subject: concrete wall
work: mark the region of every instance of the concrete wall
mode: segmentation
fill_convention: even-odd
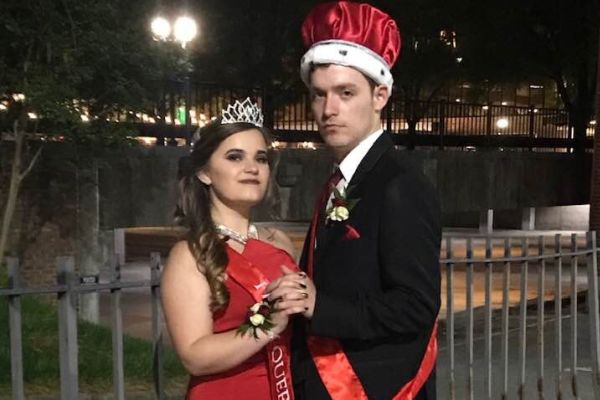
[[[491,208],[513,212],[524,207],[543,207],[584,204],[589,197],[589,176],[590,160],[586,160],[585,172],[580,173],[572,156],[568,154],[497,151],[474,152],[425,150],[404,151],[404,155],[412,160],[430,179],[437,188],[441,199],[446,223],[451,226],[477,226],[479,211]],[[176,175],[178,158],[186,154],[187,149],[174,147],[157,147],[153,148],[132,150],[127,157],[109,160],[100,168],[101,215],[102,226],[106,228],[138,226],[162,226],[171,224],[176,194]],[[306,221],[310,219],[315,197],[331,169],[331,160],[326,150],[312,150],[285,149],[278,152],[278,163],[274,175],[276,184],[274,190],[275,204],[267,203],[256,210],[255,220],[282,219],[292,221]]]

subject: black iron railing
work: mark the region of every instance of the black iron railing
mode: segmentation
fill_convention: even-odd
[[[504,147],[530,149],[559,149],[569,152],[576,144],[566,110],[489,104],[475,104],[441,101],[408,101],[399,97],[393,97],[384,111],[383,118],[384,127],[394,135],[397,144],[409,146],[462,147]],[[257,88],[225,87],[209,84],[194,84],[189,95],[189,111],[186,107],[185,95],[179,86],[174,86],[165,91],[153,113],[156,117],[137,120],[140,135],[156,137],[161,141],[165,138],[189,138],[199,127],[220,115],[222,109],[235,100],[250,97],[259,103],[265,115],[265,125],[272,128],[280,141],[287,142],[321,141],[317,131],[317,126],[311,114],[309,94],[300,94],[292,98],[284,93]],[[589,126],[586,146],[591,147],[593,128]],[[286,98],[285,102],[272,100]]]

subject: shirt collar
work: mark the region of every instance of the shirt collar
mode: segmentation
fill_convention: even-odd
[[[380,129],[370,134],[365,138],[353,149],[352,149],[339,165],[339,168],[346,183],[350,182],[360,163],[376,141],[383,133],[383,129]]]

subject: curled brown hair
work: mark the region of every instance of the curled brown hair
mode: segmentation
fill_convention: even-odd
[[[190,155],[180,159],[178,174],[178,188],[179,196],[175,213],[176,222],[187,230],[184,236],[199,268],[205,275],[211,291],[211,310],[216,311],[225,308],[229,301],[229,294],[224,282],[224,275],[228,260],[225,244],[216,232],[211,214],[210,188],[198,179],[197,174],[208,162],[211,156],[223,141],[234,134],[246,130],[257,129],[262,133],[268,146],[271,142],[270,136],[263,128],[259,128],[252,124],[243,122],[222,124],[217,120],[205,126],[199,131],[199,138],[195,141]]]

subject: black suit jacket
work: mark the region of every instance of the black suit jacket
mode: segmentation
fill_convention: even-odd
[[[306,347],[305,334],[335,338],[339,340],[370,399],[391,399],[406,382],[413,378],[420,364],[440,307],[440,275],[439,258],[441,231],[439,204],[435,190],[420,172],[410,165],[394,147],[388,134],[384,133],[374,144],[360,164],[348,186],[352,188],[349,197],[359,199],[348,220],[341,222],[330,222],[317,233],[317,248],[314,255],[314,277],[317,293],[314,315],[308,323],[299,317],[295,322],[293,345],[293,374],[297,399],[317,400],[329,398]],[[435,399],[435,380],[432,376],[419,394],[418,399]],[[349,224],[361,234],[359,239],[347,239],[345,224]],[[306,240],[300,264],[302,268],[306,267],[308,245]]]

